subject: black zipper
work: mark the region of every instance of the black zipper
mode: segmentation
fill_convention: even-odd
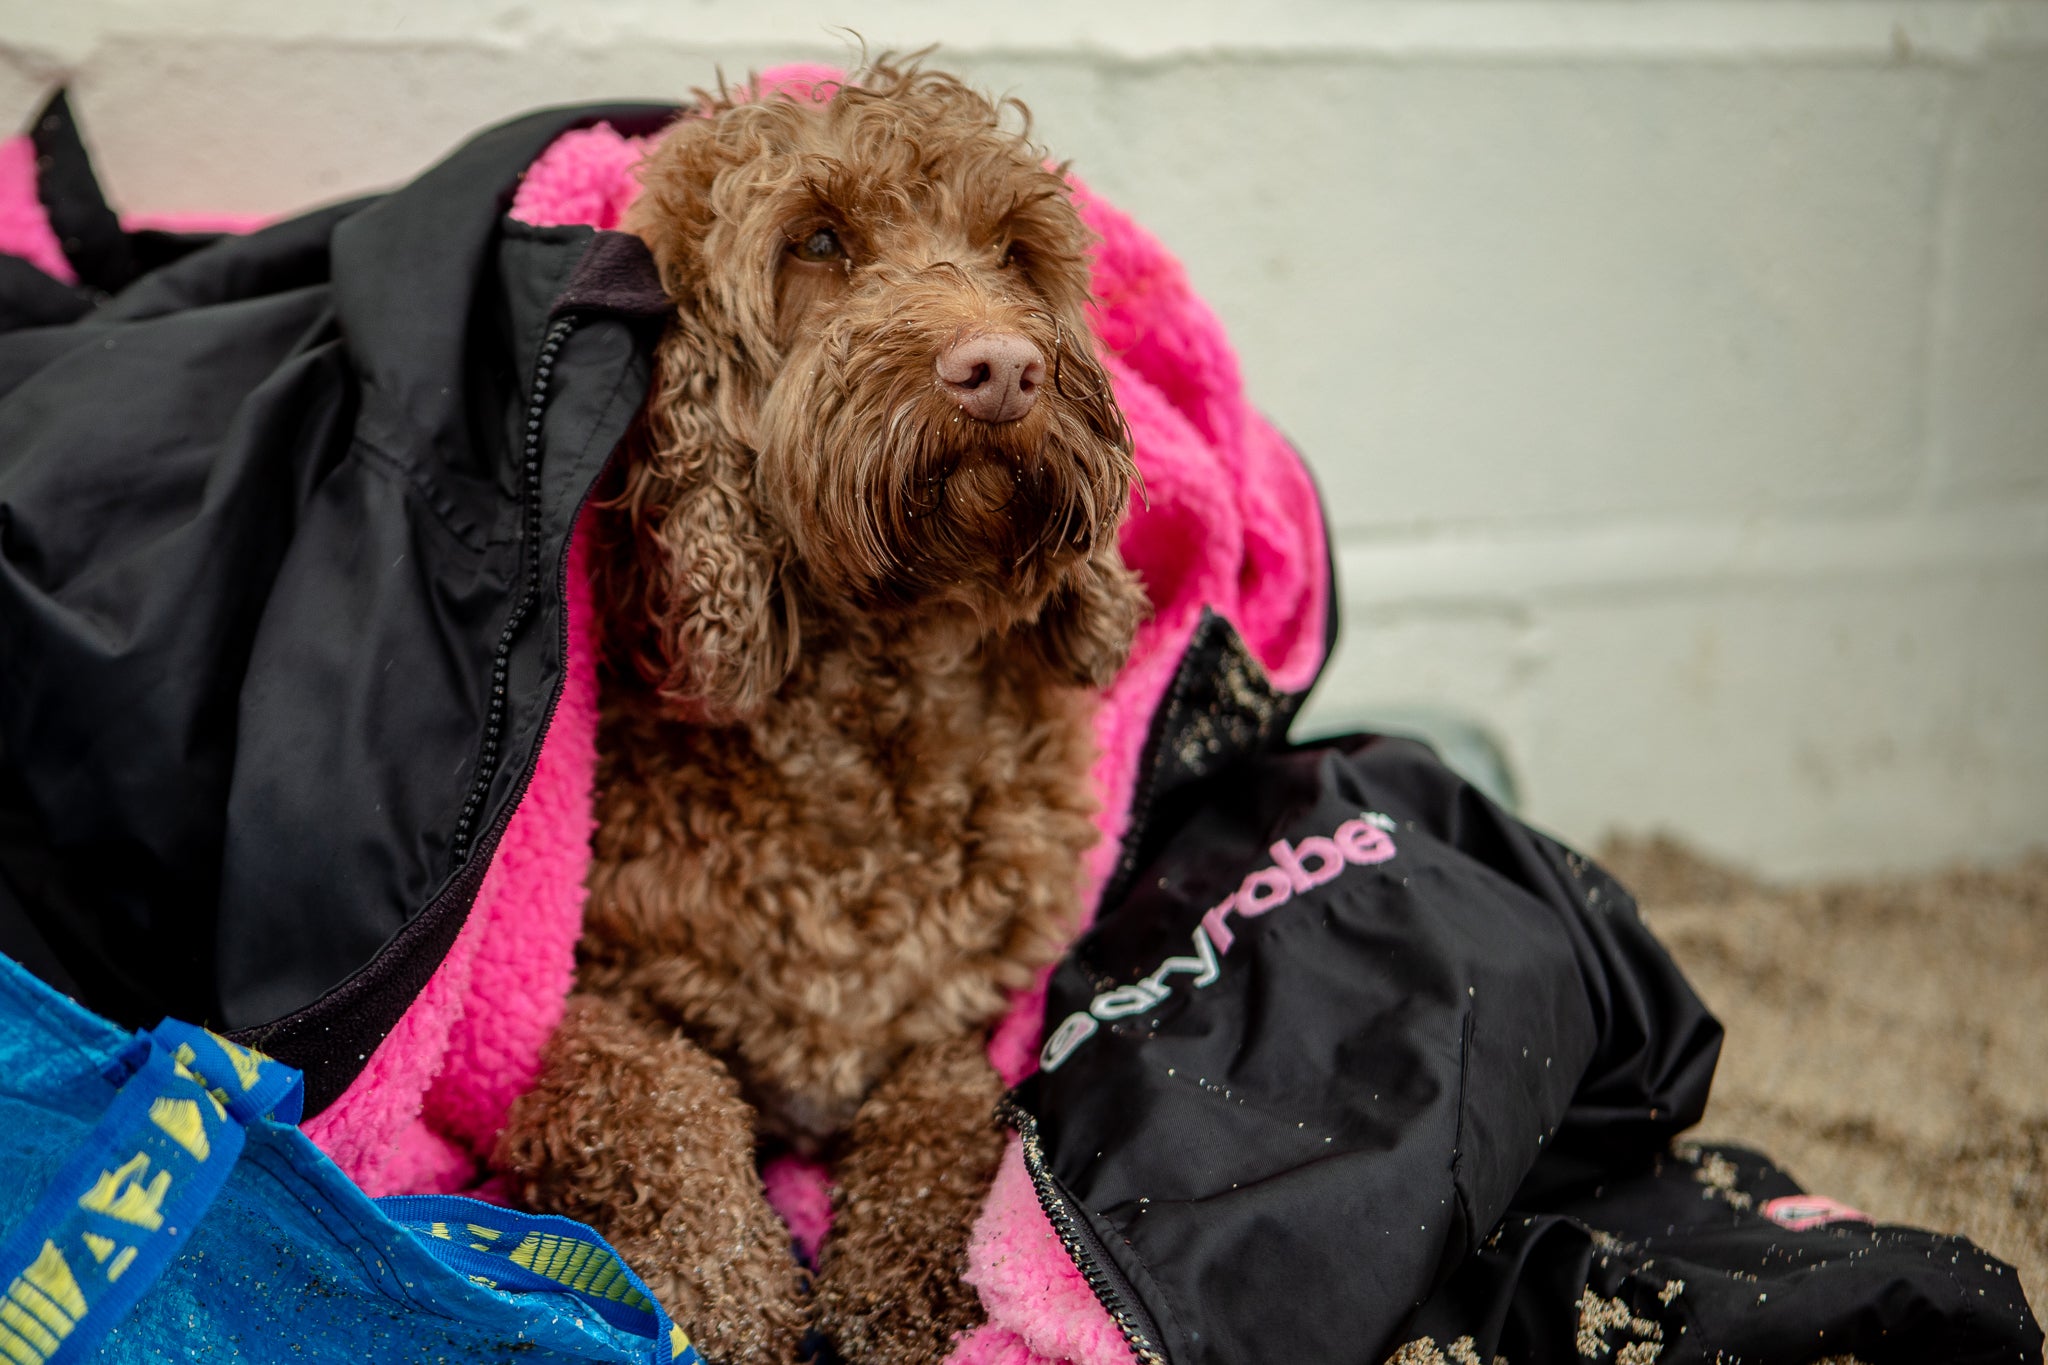
[[[505,718],[510,653],[515,639],[539,599],[541,576],[541,488],[542,428],[554,361],[576,324],[572,315],[552,322],[539,351],[525,416],[520,497],[524,514],[522,549],[525,571],[521,594],[502,629],[493,658],[489,710],[475,777],[457,823],[452,849],[457,865],[465,865],[475,847],[474,823],[498,770],[500,741]]]
[[[1018,1131],[1025,1163],[1041,1207],[1059,1237],[1063,1247],[1125,1339],[1138,1365],[1169,1365],[1156,1322],[1140,1302],[1128,1279],[1115,1264],[1093,1228],[1058,1186],[1046,1165],[1036,1118],[1020,1106],[1012,1096],[1006,1095],[999,1109],[1000,1117]]]
[[[461,924],[445,924],[452,907],[472,906],[493,855],[538,766],[539,742],[495,819],[481,831],[474,828],[476,815],[498,768],[510,644],[538,601],[541,580],[540,421],[545,412],[553,365],[577,321],[571,315],[553,320],[540,348],[526,412],[521,490],[525,578],[520,597],[501,634],[494,661],[492,702],[478,772],[465,803],[454,846],[456,874],[379,952],[403,961],[424,956],[438,967]],[[278,1020],[229,1033],[231,1040],[278,1054],[295,1050],[276,1036],[316,1022],[324,1042],[331,1045],[332,1025],[319,1019],[360,985],[360,972],[310,1004]],[[593,479],[576,503],[557,563],[558,582],[566,583],[567,564],[576,525],[599,479]],[[342,1092],[326,1093],[316,1077],[326,1074],[299,1063],[308,1073],[307,1112],[317,1115]],[[566,667],[547,700],[539,731],[543,739],[551,728],[566,681]],[[568,615],[564,598],[558,635],[560,658],[568,660]],[[399,984],[409,999],[425,987],[429,977]],[[430,936],[442,937],[438,948],[422,950],[415,941]],[[386,1033],[362,1041],[365,1054],[381,1044]]]

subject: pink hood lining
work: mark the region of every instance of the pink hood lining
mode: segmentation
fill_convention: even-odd
[[[1105,692],[1096,718],[1101,840],[1086,859],[1083,901],[1090,913],[1117,859],[1151,718],[1206,606],[1230,620],[1281,690],[1305,688],[1321,664],[1328,594],[1323,522],[1312,483],[1296,455],[1246,402],[1233,348],[1175,259],[1131,220],[1076,182],[1076,205],[1101,242],[1094,261],[1095,322],[1114,390],[1134,436],[1146,494],[1123,528],[1121,550],[1146,583],[1154,607],[1125,670]],[[493,1197],[481,1166],[514,1099],[530,1087],[572,984],[590,847],[598,697],[591,594],[580,523],[565,580],[569,646],[563,691],[530,782],[495,853],[469,917],[435,974],[347,1091],[304,1130],[369,1193],[458,1192]],[[982,1297],[989,1321],[957,1344],[956,1365],[1123,1365],[1131,1354],[1044,1217],[1013,1137],[972,1238],[967,1277]],[[638,188],[633,173],[647,145],[602,125],[562,135],[530,168],[514,196],[513,216],[533,224],[615,228]],[[0,142],[0,247],[68,283],[75,279],[36,197],[34,152],[26,137]],[[801,1241],[814,1249],[830,1222],[823,1169],[786,1160],[764,1173],[769,1193]],[[1012,1085],[1035,1068],[1043,1015],[1044,982],[1018,997],[991,1035],[990,1061]],[[798,98],[829,99],[838,74],[824,67],[787,67],[765,74],[760,87]],[[257,226],[255,218],[185,215],[151,219],[147,225],[235,231]]]

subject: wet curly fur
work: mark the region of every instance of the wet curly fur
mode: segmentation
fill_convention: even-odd
[[[1088,233],[1018,119],[949,76],[882,61],[826,98],[707,96],[651,153],[629,227],[648,243],[677,309],[658,350],[656,380],[601,514],[596,573],[606,647],[597,830],[577,994],[498,1145],[497,1164],[529,1206],[589,1220],[622,1250],[715,1362],[784,1361],[815,1328],[850,1361],[936,1361],[981,1312],[961,1278],[967,1238],[1002,1148],[984,1032],[1074,929],[1081,853],[1091,841],[1089,689],[1109,681],[1128,653],[1144,597],[1115,547],[1136,469],[1086,322]],[[1018,420],[979,421],[937,379],[938,356],[985,331],[1027,337],[1046,363],[1036,403]],[[814,1279],[799,1267],[757,1176],[760,1154],[782,1147],[828,1157],[838,1183],[834,1226]]]

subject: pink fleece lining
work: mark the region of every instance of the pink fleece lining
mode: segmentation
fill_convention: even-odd
[[[1206,605],[1230,620],[1282,690],[1306,687],[1321,660],[1328,595],[1322,521],[1312,485],[1298,457],[1246,402],[1235,356],[1216,318],[1195,295],[1178,262],[1131,220],[1076,183],[1076,205],[1101,242],[1093,264],[1095,317],[1109,376],[1133,434],[1146,491],[1120,536],[1124,557],[1143,576],[1154,607],[1125,670],[1105,692],[1096,719],[1102,839],[1085,860],[1083,903],[1092,910],[1119,852],[1148,724]],[[570,643],[562,699],[543,740],[535,773],[500,843],[466,924],[433,977],[343,1096],[304,1127],[342,1168],[369,1192],[495,1192],[481,1166],[513,1100],[531,1084],[572,982],[590,850],[598,694],[583,527],[577,527],[566,584]],[[970,1243],[968,1277],[987,1307],[988,1323],[962,1339],[951,1359],[961,1365],[1125,1365],[1130,1352],[1044,1218],[1013,1138]],[[513,215],[536,225],[583,223],[613,229],[638,188],[632,174],[647,145],[603,125],[562,135],[531,167],[514,195]],[[60,279],[71,275],[35,197],[33,154],[25,138],[0,143],[0,250],[23,255]],[[767,1190],[799,1239],[814,1249],[830,1223],[825,1172],[815,1164],[790,1161],[764,1172]],[[1043,980],[1017,998],[991,1035],[989,1058],[1011,1084],[1035,1069],[1043,1016]],[[838,74],[824,67],[788,67],[765,74],[761,87],[796,98],[829,99]],[[177,224],[235,230],[254,222],[186,215]]]
[[[50,224],[38,194],[37,156],[30,136],[22,135],[0,141],[0,253],[21,257],[46,274],[66,284],[77,284],[77,276]]]
[[[508,823],[464,927],[426,987],[344,1094],[303,1128],[350,1176],[372,1194],[470,1191],[513,1100],[535,1081],[541,1048],[559,1021],[571,986],[590,854],[598,708],[593,608],[587,562],[587,512],[572,536],[566,579],[569,645],[562,691],[528,787]]]
[[[827,1168],[814,1160],[792,1154],[775,1157],[761,1170],[764,1191],[769,1202],[783,1218],[804,1258],[814,1265],[832,1221],[830,1174]]]

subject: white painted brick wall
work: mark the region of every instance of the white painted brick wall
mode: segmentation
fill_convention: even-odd
[[[1395,706],[1455,706],[1495,729],[1521,775],[1532,816],[1583,842],[1610,828],[1670,827],[1779,874],[1996,857],[2048,841],[2048,4],[1830,0],[1315,0],[1269,5],[1043,0],[1021,7],[862,0],[836,5],[640,0],[553,4],[315,0],[0,0],[0,121],[23,119],[52,84],[69,80],[111,189],[125,208],[282,210],[403,179],[475,128],[541,102],[674,95],[727,69],[846,54],[831,24],[857,29],[878,46],[945,42],[945,61],[1034,105],[1044,139],[1178,250],[1239,341],[1253,393],[1310,456],[1339,532],[1347,637],[1304,724],[1332,729]]]

